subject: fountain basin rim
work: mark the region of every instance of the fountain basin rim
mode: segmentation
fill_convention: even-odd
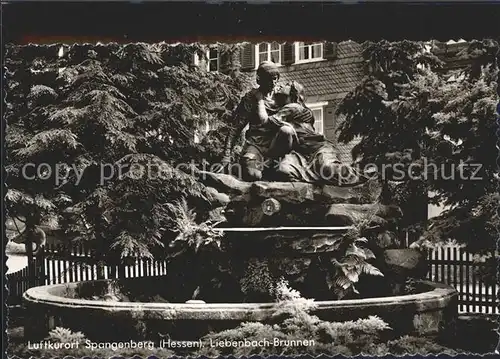
[[[119,312],[141,311],[145,313],[150,312],[161,312],[165,319],[173,320],[178,319],[205,319],[260,320],[270,316],[276,310],[276,303],[157,303],[135,302],[113,302],[101,300],[95,300],[67,298],[51,294],[47,292],[52,288],[64,286],[68,284],[56,284],[52,285],[29,288],[23,295],[23,301],[32,304],[40,304],[52,307],[73,308],[83,308]],[[456,289],[443,284],[426,281],[420,281],[432,287],[428,292],[399,296],[347,300],[315,301],[316,307],[315,311],[348,309],[354,307],[361,309],[366,308],[399,307],[409,305],[414,306],[417,311],[439,310],[445,308],[456,295]],[[74,282],[68,285],[75,287],[79,282]]]

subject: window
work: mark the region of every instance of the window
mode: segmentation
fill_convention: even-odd
[[[324,134],[324,113],[323,109],[324,107],[327,103],[326,102],[323,102],[319,103],[307,104],[308,107],[312,110],[314,117],[315,121],[314,123],[314,127],[317,133]]]
[[[295,48],[295,58],[297,63],[305,62],[318,61],[323,60],[323,43],[297,42]]]
[[[258,65],[264,61],[271,61],[277,64],[281,64],[281,45],[276,42],[269,43],[261,43],[256,46],[256,69]]]
[[[219,57],[218,50],[216,46],[210,46],[210,47],[206,52],[205,57],[206,55],[206,59],[200,59],[200,58],[196,53],[194,59],[194,64],[198,66],[201,66],[205,65],[208,72],[209,71],[219,71]]]
[[[315,120],[314,125],[314,127],[317,133],[323,134],[323,110],[322,108],[318,108],[316,109],[312,109]]]
[[[219,69],[219,60],[218,51],[216,47],[211,47],[207,52],[207,63],[208,71],[218,71]]]

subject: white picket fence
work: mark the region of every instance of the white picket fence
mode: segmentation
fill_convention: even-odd
[[[500,314],[498,306],[498,293],[499,287],[495,280],[488,282],[476,272],[485,267],[485,257],[479,258],[470,253],[467,253],[462,247],[454,245],[446,245],[448,246],[439,247],[429,252],[429,257],[430,269],[428,273],[428,279],[432,281],[444,283],[455,287],[459,293],[459,313]]]

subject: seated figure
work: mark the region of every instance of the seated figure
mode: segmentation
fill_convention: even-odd
[[[258,103],[265,107],[266,113],[272,114],[276,112],[274,96],[274,90],[279,79],[279,74],[278,67],[273,63],[269,61],[265,61],[260,64],[256,72],[258,88],[252,89],[244,95],[239,104],[234,112],[230,126],[230,131],[227,137],[222,162],[224,167],[230,164],[233,147],[236,140],[245,127],[248,126],[245,136],[246,140],[241,156],[240,161],[242,172],[242,179],[246,181],[257,181],[262,179],[263,173],[263,166],[267,159],[267,151],[270,146],[274,136],[276,136],[276,131],[264,125],[257,115],[257,105]]]
[[[279,163],[276,169],[276,180],[285,181],[322,183],[328,183],[338,185],[347,185],[359,183],[359,178],[355,173],[353,168],[340,162],[335,146],[322,135],[316,132],[314,126],[314,117],[312,111],[304,104],[304,87],[295,81],[279,87],[275,93],[276,106],[280,109],[275,113],[269,116],[262,98],[258,104],[259,117],[266,126],[277,132],[268,150],[267,156],[274,159]]]

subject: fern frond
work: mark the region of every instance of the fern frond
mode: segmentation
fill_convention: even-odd
[[[363,252],[364,250],[365,258],[366,260],[373,259],[377,258],[376,257],[372,250],[371,250],[367,248],[362,248]]]
[[[364,273],[369,275],[378,276],[384,276],[384,275],[379,269],[372,265],[368,263],[365,263],[362,267],[363,274]]]
[[[345,253],[346,256],[354,256],[359,257],[363,259],[366,259],[366,255],[364,250],[362,248],[358,247],[353,243],[347,248],[347,249]]]
[[[123,231],[118,236],[111,245],[110,248],[120,253],[121,257],[132,257],[137,256],[147,258],[153,258],[153,256],[148,245],[143,241],[131,235],[130,233]]]
[[[34,203],[36,206],[45,210],[50,210],[55,209],[55,207],[54,203],[41,195],[36,195],[34,201]]]
[[[76,89],[84,83],[100,83],[111,84],[112,82],[109,76],[105,73],[100,64],[100,63],[94,60],[89,60],[86,64],[82,63],[79,67],[74,68],[80,72],[74,79],[69,88]]]

